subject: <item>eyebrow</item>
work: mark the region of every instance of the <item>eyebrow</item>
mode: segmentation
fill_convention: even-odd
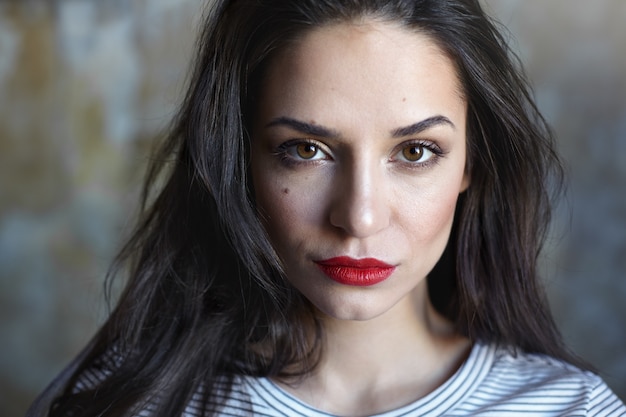
[[[269,122],[265,127],[282,126],[287,126],[295,130],[308,135],[326,138],[337,138],[341,136],[339,132],[325,127],[305,122],[288,117],[278,117]],[[434,127],[442,125],[447,125],[456,130],[456,127],[450,119],[442,115],[436,115],[407,126],[398,128],[391,131],[392,137],[399,138],[414,135]]]
[[[418,122],[411,125],[399,128],[392,131],[392,137],[397,138],[409,136],[414,135],[434,127],[442,125],[446,125],[450,126],[454,130],[456,130],[456,126],[454,124],[450,119],[446,117],[441,115],[430,117]]]
[[[295,130],[308,135],[326,138],[337,138],[341,136],[337,131],[321,126],[308,123],[287,117],[278,117],[269,122],[265,127],[270,127],[282,125],[290,127]]]

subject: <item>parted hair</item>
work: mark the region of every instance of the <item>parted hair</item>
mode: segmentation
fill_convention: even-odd
[[[397,22],[407,29],[428,35],[454,61],[467,103],[467,169],[472,183],[458,200],[452,233],[443,257],[428,277],[430,298],[437,309],[454,323],[458,332],[476,342],[495,343],[575,362],[562,343],[545,300],[536,265],[551,215],[554,193],[562,182],[562,172],[550,129],[538,111],[518,60],[509,47],[504,32],[486,15],[477,0],[215,0],[210,3],[201,31],[184,101],[163,142],[156,151],[146,177],[141,214],[133,233],[119,254],[108,278],[125,275],[128,283],[108,319],[78,359],[56,383],[46,413],[52,416],[128,416],[149,402],[156,404],[155,417],[180,415],[193,394],[198,401],[218,402],[216,384],[230,381],[237,374],[280,378],[308,373],[321,355],[324,333],[309,304],[285,279],[280,261],[258,217],[249,172],[249,126],[254,115],[257,93],[272,58],[316,28],[366,18]],[[86,369],[104,364],[108,378],[93,388],[75,388]]]

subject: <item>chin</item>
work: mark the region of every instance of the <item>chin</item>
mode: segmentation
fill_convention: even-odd
[[[367,321],[377,318],[394,309],[400,300],[391,303],[388,297],[381,297],[380,294],[362,294],[354,293],[347,296],[336,297],[326,297],[320,301],[307,297],[318,312],[322,318],[326,318],[344,321]]]

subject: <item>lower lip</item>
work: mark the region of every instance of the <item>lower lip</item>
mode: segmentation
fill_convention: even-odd
[[[389,278],[395,270],[395,266],[373,266],[369,267],[359,266],[354,266],[349,263],[342,264],[337,262],[329,263],[323,263],[317,262],[316,264],[324,274],[334,281],[344,285],[364,287],[375,285]]]

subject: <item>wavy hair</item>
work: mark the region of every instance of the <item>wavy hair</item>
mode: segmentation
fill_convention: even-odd
[[[63,388],[50,407],[50,415],[123,416],[151,402],[158,404],[155,416],[180,415],[194,393],[200,401],[219,402],[217,386],[237,375],[282,377],[310,372],[320,355],[323,331],[306,300],[286,282],[277,256],[257,216],[248,170],[249,126],[264,71],[273,56],[317,27],[369,17],[397,22],[434,40],[453,59],[468,102],[468,168],[472,184],[459,200],[452,234],[444,255],[428,278],[430,296],[434,306],[454,323],[459,333],[477,341],[515,347],[575,362],[562,343],[547,306],[537,273],[537,260],[551,213],[551,190],[563,181],[550,130],[538,111],[519,64],[502,34],[474,0],[213,0],[199,39],[197,57],[184,101],[167,137],[156,153],[146,178],[140,222],[117,258],[111,277],[128,267],[129,280],[111,316],[60,383]],[[85,370],[95,366],[105,367],[107,379],[91,389],[74,389]],[[313,340],[305,329],[315,329]]]

